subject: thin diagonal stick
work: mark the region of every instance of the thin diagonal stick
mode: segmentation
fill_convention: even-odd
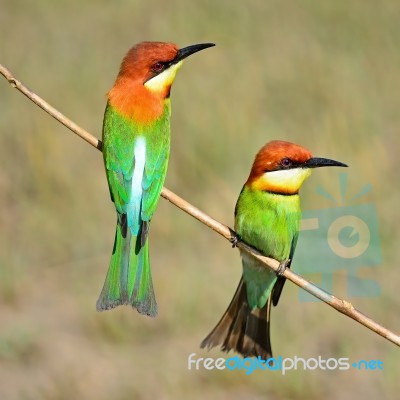
[[[319,288],[299,275],[287,268],[282,275],[295,284],[340,312],[344,314],[400,347],[400,336],[382,326],[353,307],[353,305],[345,300],[338,298]],[[37,105],[57,120],[90,144],[100,150],[102,149],[102,143],[88,132],[80,127],[42,99],[16,79],[10,71],[0,64],[0,72],[8,81],[12,86],[21,92]],[[231,240],[236,235],[234,231],[227,226],[215,220],[188,202],[164,187],[161,192],[161,196],[191,216],[198,220],[218,233],[226,239]],[[278,261],[264,256],[250,246],[240,240],[237,246],[259,260],[266,266],[276,272],[280,264]]]

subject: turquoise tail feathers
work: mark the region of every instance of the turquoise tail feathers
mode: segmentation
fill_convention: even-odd
[[[97,311],[102,311],[111,309],[121,305],[132,305],[139,313],[154,317],[157,315],[157,305],[153,288],[152,280],[149,261],[149,250],[148,237],[142,244],[140,237],[133,236],[129,229],[125,229],[120,223],[117,223],[113,252],[105,282],[102,290],[96,305]]]

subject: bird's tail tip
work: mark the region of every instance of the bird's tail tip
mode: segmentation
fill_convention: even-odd
[[[132,296],[132,300],[129,304],[133,307],[132,308],[136,309],[138,313],[151,317],[156,317],[158,313],[158,308],[153,288],[151,287],[148,291],[145,298],[142,300],[137,300],[137,296],[136,298],[134,293]]]
[[[114,248],[105,282],[102,290],[96,304],[97,311],[105,311],[113,309],[121,305],[130,305],[141,314],[152,317],[157,316],[157,304],[153,287],[150,268],[148,240],[138,245],[140,238],[136,236],[131,235],[129,231],[125,236],[119,223],[117,225]]]
[[[209,350],[214,347],[220,346],[220,349],[225,352],[234,351],[240,354],[244,357],[260,357],[265,360],[272,358],[272,353],[269,330],[270,308],[270,301],[261,309],[250,310],[247,301],[247,297],[245,285],[242,279],[228,308],[218,323],[205,339],[201,342],[200,347]]]
[[[136,309],[138,313],[151,317],[156,317],[158,313],[158,307],[156,302],[155,297],[154,291],[150,291],[144,300],[137,301],[139,300],[124,301],[121,299],[108,299],[101,295],[97,301],[96,306],[96,311],[101,312],[111,310],[119,306],[124,305],[131,305],[133,309]]]
[[[96,303],[96,311],[100,311],[99,312],[110,310],[115,308],[123,304],[121,300],[107,300],[100,296]]]

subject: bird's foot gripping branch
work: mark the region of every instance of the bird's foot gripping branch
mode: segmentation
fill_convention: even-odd
[[[278,269],[276,271],[276,275],[279,276],[283,276],[285,272],[285,271],[289,266],[290,268],[291,259],[287,259],[280,262]]]

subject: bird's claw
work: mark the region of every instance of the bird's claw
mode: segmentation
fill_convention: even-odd
[[[238,243],[239,243],[240,239],[239,235],[235,234],[232,234],[232,235],[229,240],[232,245],[232,249],[233,248],[237,247]]]
[[[291,259],[286,259],[280,263],[278,268],[275,273],[276,273],[277,276],[283,276],[286,269],[290,264]]]

